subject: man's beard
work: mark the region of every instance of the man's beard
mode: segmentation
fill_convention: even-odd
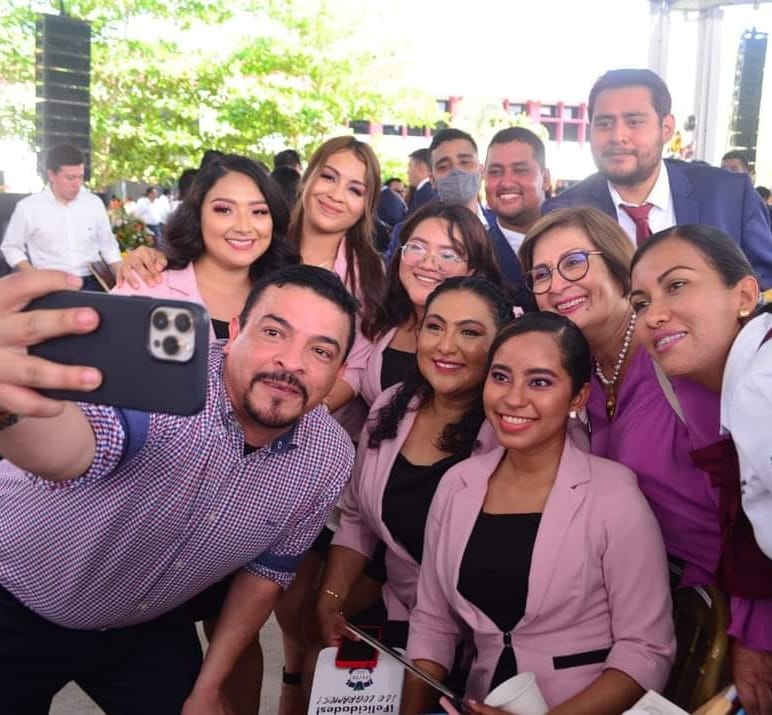
[[[661,151],[659,156],[654,157],[649,160],[649,157],[642,157],[636,153],[634,155],[637,160],[637,166],[633,169],[624,173],[617,173],[606,168],[602,170],[603,175],[613,184],[626,187],[631,186],[635,186],[646,181],[654,175],[661,160]]]
[[[294,423],[303,413],[308,400],[308,390],[292,373],[286,372],[271,373],[267,372],[262,372],[254,375],[248,388],[245,392],[242,399],[242,406],[246,414],[258,425],[273,429],[288,427]],[[284,401],[277,397],[270,397],[270,405],[266,408],[256,408],[250,401],[250,393],[252,388],[256,383],[265,380],[276,382],[282,382],[294,388],[298,392],[301,399],[300,408],[293,414],[282,414],[282,408]]]

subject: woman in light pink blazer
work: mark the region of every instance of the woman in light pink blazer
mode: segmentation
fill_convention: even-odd
[[[463,627],[473,632],[476,654],[467,684],[467,697],[481,701],[493,687],[519,672],[534,672],[551,714],[621,714],[647,690],[664,687],[674,656],[674,638],[665,549],[656,521],[637,485],[635,475],[622,465],[581,452],[565,434],[569,412],[580,409],[587,400],[591,367],[589,347],[574,323],[557,314],[537,313],[524,316],[498,336],[491,350],[491,362],[484,390],[485,412],[501,446],[492,452],[463,461],[447,473],[434,498],[427,522],[417,602],[411,614],[407,654],[421,667],[441,679],[449,669]],[[435,695],[413,676],[406,678],[402,713],[426,712]]]
[[[342,136],[325,141],[313,154],[299,185],[299,199],[288,219],[286,204],[277,183],[261,169],[268,179],[260,189],[266,198],[271,194],[268,204],[275,223],[304,263],[324,267],[338,274],[351,293],[360,300],[361,308],[354,345],[347,359],[347,370],[324,401],[331,412],[349,404],[359,393],[362,376],[372,349],[372,325],[383,298],[384,278],[382,263],[373,245],[375,212],[380,190],[380,167],[372,148],[350,136]],[[119,288],[126,282],[135,290],[140,290],[140,278],[149,288],[163,282],[162,268],[171,260],[171,268],[180,268],[173,258],[148,247],[142,247],[126,255],[116,277]],[[236,305],[236,310],[223,319],[228,320],[240,311],[249,288],[245,281],[221,276],[220,291],[229,305]],[[357,435],[367,410],[362,408],[347,411],[335,416],[352,435]],[[189,194],[172,217],[173,222],[181,211],[190,214],[190,203],[196,203]],[[215,158],[198,170],[198,174],[206,173],[222,159]],[[189,220],[190,229],[182,235],[194,236],[194,222]],[[196,216],[200,206],[196,204],[191,212]],[[275,217],[280,210],[282,214],[281,222]],[[163,240],[168,243],[170,238],[168,231]],[[218,317],[209,307],[212,317]]]
[[[271,271],[300,261],[296,251],[285,237],[289,216],[282,194],[267,172],[249,158],[235,155],[225,155],[214,159],[198,172],[184,202],[175,210],[165,228],[163,255],[151,249],[138,249],[137,255],[125,262],[120,272],[125,277],[137,261],[153,260],[156,254],[164,259],[167,268],[155,278],[143,271],[148,280],[134,275],[131,282],[123,281],[112,292],[125,295],[141,295],[191,301],[205,305],[212,320],[209,339],[228,338],[228,323],[240,313],[254,282]]]
[[[493,282],[500,288],[501,283],[497,261],[491,242],[478,218],[466,208],[435,202],[424,206],[407,220],[401,232],[401,250],[393,258],[386,275],[386,296],[373,324],[374,344],[368,363],[361,374],[360,393],[366,403],[371,406],[382,391],[402,380],[401,375],[415,364],[417,332],[423,316],[426,299],[433,289],[449,276],[476,275]],[[351,376],[348,371],[345,380]]]
[[[403,624],[404,628],[394,627],[392,643],[404,646],[407,620],[415,598],[425,519],[434,490],[448,467],[464,457],[493,446],[492,434],[480,430],[483,420],[480,397],[489,347],[498,329],[511,317],[511,306],[494,284],[477,277],[451,277],[439,285],[428,298],[418,337],[417,365],[401,384],[393,386],[376,399],[360,440],[354,476],[342,499],[340,524],[333,539],[319,595],[318,611],[325,643],[337,642],[343,633],[341,609],[353,618],[357,610],[348,598],[380,540],[386,545],[386,582],[383,589],[383,605],[368,613],[367,620]],[[404,633],[400,644],[399,631]]]

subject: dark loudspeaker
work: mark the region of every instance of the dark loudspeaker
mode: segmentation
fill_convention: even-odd
[[[53,146],[59,144],[71,144],[83,152],[85,159],[85,176],[89,178],[90,168],[90,27],[88,23],[64,16],[42,14],[37,16],[36,31],[36,121],[39,165],[44,175],[45,153]]]
[[[754,30],[745,31],[741,39],[736,70],[731,127],[730,143],[732,147],[746,150],[750,159],[755,159],[764,68],[767,46],[767,34]]]

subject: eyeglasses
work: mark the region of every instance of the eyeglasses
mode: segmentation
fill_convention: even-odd
[[[444,248],[431,252],[437,270],[443,273],[453,273],[457,271],[466,264],[466,259],[461,257],[456,251],[448,248]],[[402,246],[401,253],[402,259],[408,266],[415,266],[421,264],[430,253],[427,247],[422,243],[415,241],[408,241]]]
[[[578,249],[565,254],[559,258],[556,268],[561,277],[568,281],[573,282],[579,281],[587,275],[589,268],[589,255],[601,255],[603,251]],[[543,294],[549,291],[552,285],[553,269],[545,264],[541,264],[528,271],[525,277],[527,287],[534,294]]]

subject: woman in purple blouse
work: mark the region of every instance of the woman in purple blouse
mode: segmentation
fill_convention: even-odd
[[[719,495],[706,472],[693,465],[691,451],[714,444],[719,432],[719,394],[691,380],[674,379],[673,386],[684,412],[684,420],[675,412],[662,387],[653,362],[643,346],[629,297],[631,291],[629,272],[633,249],[628,237],[613,220],[593,208],[555,210],[536,223],[524,240],[520,253],[527,284],[535,294],[539,308],[566,315],[582,330],[594,355],[594,372],[587,410],[590,424],[592,452],[629,466],[638,475],[639,485],[657,517],[670,557],[684,563],[680,586],[715,583],[718,564],[720,536]],[[772,647],[772,600],[732,598],[730,633],[736,640],[733,675],[739,689],[771,686],[772,670],[765,665]]]

